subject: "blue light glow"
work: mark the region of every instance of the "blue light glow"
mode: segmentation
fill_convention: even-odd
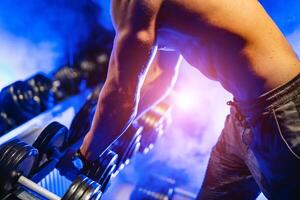
[[[99,26],[98,17],[101,10],[99,6],[91,0],[66,0],[56,1],[46,0],[42,1],[36,0],[27,1],[13,0],[3,0],[0,5],[0,61],[1,65],[0,72],[0,88],[16,80],[25,78],[38,71],[49,72],[59,65],[71,62],[70,60],[78,50],[78,46],[85,43],[93,30]]]

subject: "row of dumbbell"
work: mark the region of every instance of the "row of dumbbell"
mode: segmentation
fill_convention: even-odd
[[[57,122],[52,122],[44,129],[34,142],[32,146],[38,149],[39,153],[30,175],[31,176],[37,174],[50,163],[54,166],[57,167],[61,174],[71,179],[79,174],[84,174],[90,178],[97,182],[101,185],[101,192],[106,190],[112,176],[116,169],[118,156],[114,151],[110,150],[105,151],[98,160],[96,160],[91,166],[90,162],[87,166],[82,166],[73,174],[71,174],[63,168],[64,166],[59,167],[60,159],[66,154],[72,153],[71,157],[75,157],[75,153],[79,148],[83,140],[78,140],[76,144],[70,145],[69,140],[71,136],[69,130],[63,125]],[[71,166],[75,163],[70,163]]]
[[[1,194],[8,194],[19,185],[23,185],[25,179],[25,187],[35,191],[34,192],[43,191],[43,196],[48,194],[47,198],[53,194],[38,186],[29,179],[39,174],[43,169],[47,169],[48,173],[59,165],[61,158],[67,153],[69,153],[69,148],[79,148],[81,140],[78,144],[71,146],[68,145],[69,133],[67,128],[58,122],[52,122],[42,131],[35,141],[32,146],[26,144],[18,140],[14,140],[5,144],[0,147],[0,156],[4,158],[4,159],[0,161],[0,167],[7,173],[1,178],[0,185]],[[81,176],[80,180],[84,177],[90,177],[85,179],[96,181],[93,186],[97,185],[97,191],[104,192],[107,188],[114,172],[116,171],[118,155],[111,150],[106,150],[98,160],[73,172],[71,181],[75,177],[83,173],[86,176]],[[69,179],[71,176],[62,168],[58,168],[63,176],[65,174]],[[28,178],[23,177],[19,179],[22,174],[28,177]],[[78,200],[82,198],[74,198]],[[74,163],[70,163],[72,166]]]
[[[101,185],[87,177],[83,175],[78,175],[76,179],[72,183],[62,198],[43,188],[28,178],[38,158],[38,150],[35,148],[21,141],[17,140],[14,140],[10,142],[5,144],[0,147],[0,167],[1,171],[0,178],[0,196],[4,194],[9,194],[9,192],[21,187],[21,188],[34,196],[39,199],[60,200],[60,199],[67,200],[93,200],[100,199],[102,194],[101,189]],[[0,197],[5,199],[5,196]]]
[[[1,191],[5,193],[9,192],[17,186],[20,185],[41,195],[49,199],[60,199],[56,195],[42,188],[24,176],[31,177],[50,161],[54,159],[59,159],[68,148],[69,133],[67,128],[58,122],[53,122],[44,129],[33,144],[32,146],[18,140],[14,140],[0,147],[0,154],[2,158],[0,162],[0,166],[4,171],[1,184]],[[137,129],[132,126],[123,134],[123,138],[113,145],[112,149],[120,153],[121,156],[118,158],[117,154],[110,150],[104,153],[99,159],[98,165],[92,169],[85,169],[82,171],[87,177],[80,175],[73,183],[62,199],[94,199],[95,197],[100,198],[101,193],[105,191],[111,177],[120,167],[123,164],[138,150],[142,128]],[[73,189],[80,185],[84,184],[83,189]],[[151,121],[154,119],[148,119]]]
[[[149,174],[141,180],[137,182],[133,191],[130,196],[130,200],[142,199],[151,200],[171,200],[175,199],[186,200],[191,200],[196,199],[196,194],[179,187],[178,186],[175,179],[174,179],[156,174]]]
[[[111,149],[105,152],[99,159],[97,165],[94,165],[92,169],[83,168],[83,170],[77,172],[83,174],[99,184],[100,191],[103,192],[105,191],[113,174],[117,172],[123,168],[134,154],[142,150],[145,154],[145,149],[140,148],[141,144],[141,139],[144,138],[144,142],[142,146],[149,148],[150,144],[153,144],[161,132],[164,120],[160,114],[166,113],[168,107],[167,104],[161,103],[138,120],[139,125],[135,123],[112,145]],[[33,144],[33,145],[39,152],[38,156],[37,153],[34,158],[35,161],[31,164],[29,164],[30,168],[29,172],[24,173],[31,177],[36,174],[45,166],[54,160],[59,160],[66,151],[74,142],[72,139],[72,132],[69,132],[67,128],[58,122],[53,122],[46,127],[41,133]],[[3,157],[9,156],[13,161],[14,158],[8,149],[3,152]],[[15,157],[20,157],[19,153],[15,153]],[[15,173],[14,166],[10,169]],[[7,178],[2,179],[7,181]],[[5,192],[8,192],[7,188]],[[3,168],[9,167],[7,166]]]
[[[75,67],[64,66],[54,73],[54,78],[51,78],[43,74],[37,74],[24,81],[18,81],[2,89],[0,93],[0,135],[4,134],[19,125],[31,119],[42,112],[51,108],[60,101],[72,95],[79,93],[83,86],[91,87],[96,85],[105,79],[105,73],[108,63],[108,55],[104,53],[99,55],[96,61],[83,61]],[[102,76],[102,79],[98,78]]]

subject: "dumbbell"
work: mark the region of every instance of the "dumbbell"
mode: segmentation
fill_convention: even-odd
[[[115,171],[116,166],[116,162],[118,158],[118,155],[114,152],[110,150],[106,150],[99,158],[99,160],[94,161],[92,165],[88,166],[88,168],[83,168],[82,173],[89,177],[93,180],[97,182],[101,185],[101,192],[105,192],[109,185],[111,177]]]
[[[102,86],[97,86],[94,90],[88,97],[85,103],[84,104],[75,116],[71,123],[70,130],[69,139],[68,143],[71,144],[75,143],[80,138],[84,137],[89,130],[92,124],[93,118],[96,111],[96,108],[99,94],[102,88]]]
[[[8,117],[6,113],[4,111],[0,111],[0,136],[1,136],[15,127],[16,127],[16,124],[14,120]]]
[[[156,112],[155,113],[152,109],[145,114],[138,120],[138,124],[143,127],[141,142],[140,150],[139,151],[143,153],[147,153],[153,146],[157,139],[159,137],[162,135],[164,130],[163,129],[161,125],[163,124],[164,117]]]
[[[33,144],[33,148],[34,147],[39,150],[39,154],[36,165],[34,167],[34,172],[39,169],[40,166],[46,162],[52,159],[60,159],[61,155],[61,153],[67,145],[67,142],[69,134],[67,127],[66,127],[58,122],[54,121],[45,127],[41,133],[39,135]]]
[[[35,95],[40,98],[41,104],[41,110],[43,111],[47,110],[51,108],[55,105],[56,101],[56,99],[53,89],[52,91],[53,86],[52,84],[52,80],[45,75],[40,73],[39,73],[26,80],[26,82],[32,87]]]
[[[139,199],[156,200],[171,200],[174,194],[175,180],[165,177],[155,175],[151,174],[152,175],[148,175],[137,183],[130,197],[131,200]]]
[[[2,89],[1,93],[0,94],[0,104],[5,113],[16,122],[17,125],[21,124],[31,119],[40,113],[41,109],[40,100],[40,98],[34,95],[34,91],[33,90],[26,82],[22,81],[18,81]]]
[[[101,53],[100,53],[95,56],[85,59],[78,64],[79,69],[83,72],[86,82],[87,86],[90,87],[94,86],[100,83],[105,80],[106,75],[109,61],[109,57],[107,53],[103,52]]]
[[[19,140],[14,140],[0,146],[0,167],[1,171],[0,178],[0,186],[1,194],[7,194],[11,193],[14,189],[20,186],[30,191],[32,191],[44,198],[51,200],[89,200],[100,199],[101,195],[100,186],[99,184],[84,176],[80,175],[73,181],[71,185],[63,197],[61,198],[54,194],[27,178],[33,166],[38,155],[38,150],[31,146]]]
[[[69,96],[79,93],[82,81],[82,73],[77,69],[67,66],[65,66],[61,68],[54,74],[53,89],[58,99],[61,100]]]
[[[143,128],[139,126],[136,124],[132,124],[118,139],[112,146],[111,149],[118,154],[117,167],[118,171],[119,170],[123,169],[124,165],[128,164],[130,159],[137,153],[140,145],[141,135]]]
[[[172,109],[172,105],[168,103],[163,101],[164,102],[161,102],[153,108],[153,111],[163,116],[163,120],[164,119],[162,123],[163,128],[166,128],[167,125],[171,124],[172,120],[171,113]]]
[[[167,113],[171,111],[172,107],[169,103],[163,101],[159,103],[155,106],[154,107],[152,110],[157,113],[161,115],[165,115]]]
[[[96,108],[97,102],[92,100],[88,100],[74,117],[71,123],[70,130],[70,136],[68,142],[69,144],[73,144],[74,143],[78,140],[86,135],[90,128],[92,124],[93,118],[96,111]]]
[[[138,153],[141,145],[141,140],[142,136],[140,133],[135,139],[133,144],[130,147],[127,154],[126,155],[125,165],[128,165],[130,161],[132,158],[133,157]],[[141,130],[142,132],[142,127]]]

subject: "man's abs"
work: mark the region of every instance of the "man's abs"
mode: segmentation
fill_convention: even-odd
[[[179,50],[188,62],[210,78],[220,81],[222,85],[238,99],[252,99],[290,80],[300,72],[300,64],[294,52],[280,31],[259,3],[257,0],[243,0],[239,1],[229,0],[164,0],[160,9],[157,21],[157,37],[158,45],[166,46],[170,46]]]

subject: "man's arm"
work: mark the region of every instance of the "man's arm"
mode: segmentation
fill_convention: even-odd
[[[157,5],[158,0],[155,3],[142,0],[126,1],[112,0],[112,15],[116,32],[112,54],[109,66],[107,78],[100,94],[92,126],[85,138],[80,150],[87,160],[94,160],[111,145],[130,124],[137,114],[137,107],[140,97],[140,90],[145,78],[145,75],[148,69],[148,64],[155,53],[156,49],[154,46],[156,38],[155,31],[155,23],[159,5]]]

